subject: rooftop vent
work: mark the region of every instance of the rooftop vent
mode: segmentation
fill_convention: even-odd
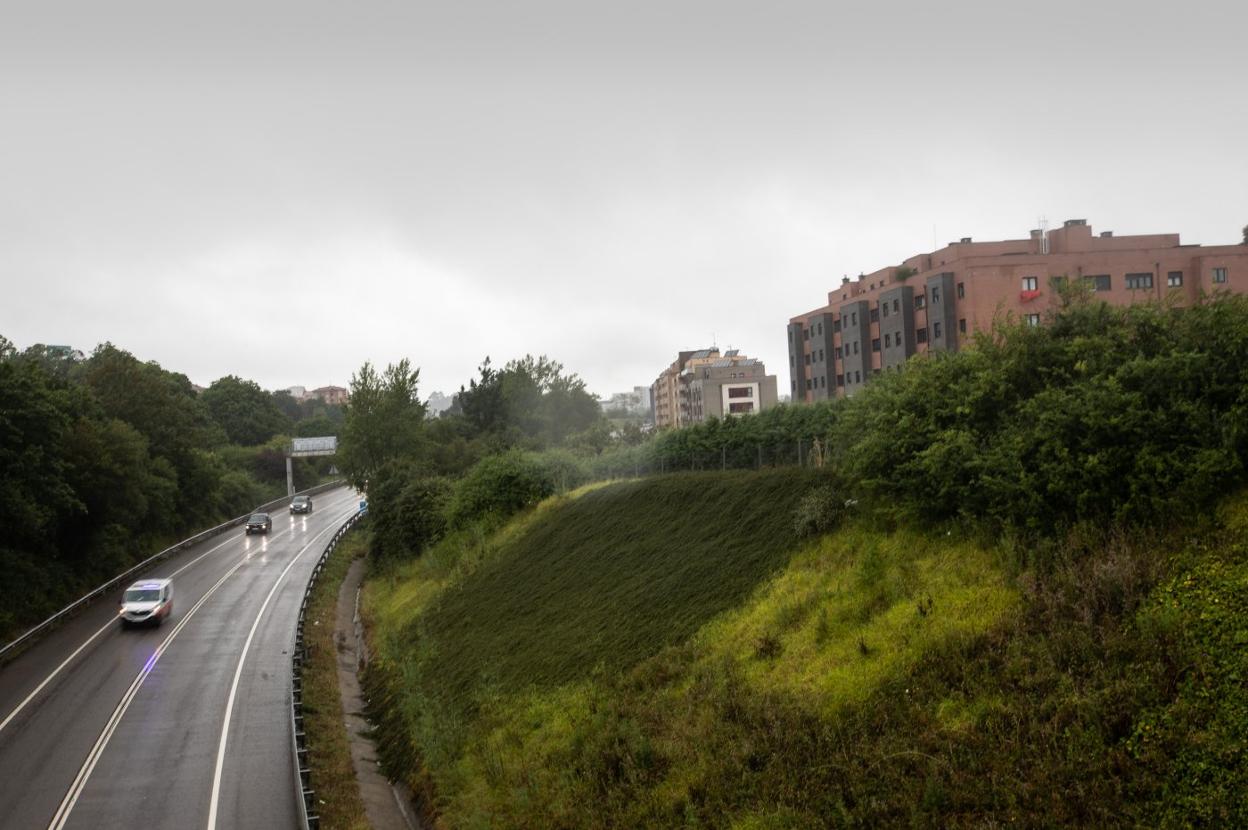
[[[842,283],[844,285],[849,283],[850,282],[850,278],[846,275],[847,276],[843,276]]]
[[[1064,221],[1063,226],[1065,227],[1082,226],[1086,226],[1087,222],[1086,219],[1069,219]]]
[[[972,238],[970,237],[964,237],[959,241],[962,243],[970,243],[972,242]]]
[[[1100,238],[1109,238],[1113,237],[1113,231],[1104,231],[1100,233]]]

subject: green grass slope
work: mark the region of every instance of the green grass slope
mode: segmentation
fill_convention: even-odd
[[[757,584],[786,562],[796,540],[791,506],[817,479],[810,472],[774,471],[744,476],[737,474],[679,475],[656,480],[623,483],[590,491],[550,512],[509,543],[504,554],[472,572],[420,617],[419,634],[434,644],[423,670],[435,679],[439,693],[466,702],[484,678],[500,691],[513,692],[534,684],[559,684],[583,678],[598,667],[613,670],[627,667],[669,645],[685,640],[710,618],[742,601]]]
[[[1241,794],[1248,786],[1248,497],[1231,500],[1215,520],[1176,536],[1069,538],[1044,573],[1007,571],[1017,552],[934,531],[873,527],[866,519],[814,540],[795,537],[794,506],[821,478],[789,470],[757,474],[671,476],[593,488],[545,503],[492,534],[462,531],[414,562],[370,581],[365,602],[379,655],[370,678],[390,769],[424,790],[441,827],[577,827],[1048,826],[1244,826],[1248,817]]]

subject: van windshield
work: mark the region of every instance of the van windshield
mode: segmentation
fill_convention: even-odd
[[[150,602],[159,601],[160,597],[160,589],[130,589],[125,592],[124,599],[127,602]]]

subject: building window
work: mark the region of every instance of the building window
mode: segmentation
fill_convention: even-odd
[[[891,335],[887,333],[884,336],[884,348],[891,348]]]
[[[927,332],[926,328],[920,328],[916,330],[916,342],[923,343],[927,341]]]
[[[965,297],[965,292],[964,283],[960,282],[957,285],[957,296],[960,300]]]
[[[833,333],[837,333],[841,331],[840,319],[838,318],[833,320],[832,329]]]
[[[895,299],[892,301],[893,309],[894,314],[899,313],[900,306],[899,299]]]
[[[964,334],[967,332],[966,319],[961,317],[959,320],[959,331]]]
[[[842,357],[842,347],[837,346],[839,347],[835,347],[834,352],[835,359],[840,360]]]
[[[806,389],[811,391],[812,387],[812,380],[807,378],[806,383]]]
[[[824,349],[820,349],[819,354],[819,358],[820,362],[824,362],[825,360],[825,353]],[[744,372],[743,375],[744,377]]]
[[[844,386],[844,374],[836,374],[836,386],[840,387]]]
[[[851,324],[857,327],[857,316],[856,311],[851,313]]]
[[[879,311],[878,307],[870,309],[869,315],[870,322],[878,322],[879,318]]]
[[[855,371],[855,382],[857,383],[861,383],[861,372],[859,371]]]
[[[1051,285],[1055,291],[1059,291],[1065,287],[1067,283],[1067,278],[1065,275],[1051,276]]]
[[[791,387],[793,394],[795,394],[797,390],[797,384],[796,380],[792,380],[794,381],[791,381]]]
[[[1212,276],[1213,283],[1220,284],[1226,283],[1228,278],[1226,267],[1215,267],[1213,270],[1213,278]]]
[[[822,323],[821,321],[818,325],[818,334],[821,335],[823,334],[823,328]]]
[[[749,413],[753,411],[753,402],[734,402],[729,404],[729,412],[732,414],[738,414]]]
[[[734,398],[753,397],[753,392],[752,387],[730,387],[728,390],[728,398]]]
[[[942,335],[942,331],[941,322],[937,321],[933,323],[933,339],[940,339]]]
[[[889,304],[886,302],[881,304],[880,309],[883,317],[887,317],[889,314]]]
[[[854,351],[855,356],[860,353],[860,346],[859,341],[853,341]]]
[[[1142,289],[1149,289],[1153,287],[1153,274],[1149,273],[1128,273],[1125,278],[1127,288],[1135,290]]]
[[[1111,279],[1110,275],[1090,275],[1083,278],[1086,284],[1090,285],[1094,291],[1100,292],[1111,290]]]
[[[809,366],[810,364],[811,366],[811,355],[809,354],[805,354],[804,357],[805,361],[805,365]]]
[[[1183,271],[1170,271],[1167,276],[1167,285],[1170,287],[1181,287],[1183,284]]]
[[[931,300],[934,304],[939,302],[939,287],[932,287],[931,292]]]
[[[1022,277],[1022,291],[1034,291],[1038,290],[1038,277],[1033,276]]]
[[[1028,325],[1035,326],[1039,326],[1040,322],[1040,314],[1036,313],[1025,315],[1025,320]]]
[[[881,348],[881,343],[879,338],[872,338],[872,352],[879,352]]]
[[[920,294],[914,297],[914,306],[916,310],[923,309],[925,306],[926,299],[925,296]]]

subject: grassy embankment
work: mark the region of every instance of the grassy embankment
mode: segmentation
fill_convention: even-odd
[[[303,675],[304,723],[309,742],[312,786],[319,801],[318,808],[322,827],[351,830],[368,830],[369,825],[354,773],[347,734],[343,724],[343,714],[337,675],[337,652],[334,635],[337,594],[352,561],[367,550],[367,538],[362,532],[354,532],[347,535],[331,555],[313,589],[306,618],[305,637],[310,651]]]
[[[1248,498],[1235,498],[1207,526],[1180,537],[1068,539],[1059,564],[1046,573],[1008,574],[1009,553],[943,533],[848,526],[814,541],[794,538],[791,505],[816,482],[810,475],[784,471],[754,475],[681,475],[598,488],[549,501],[490,537],[456,535],[418,560],[372,581],[365,592],[381,658],[371,686],[389,713],[385,754],[396,770],[431,795],[445,827],[676,826],[803,827],[820,824],[1232,824],[1245,822],[1248,616]]]

